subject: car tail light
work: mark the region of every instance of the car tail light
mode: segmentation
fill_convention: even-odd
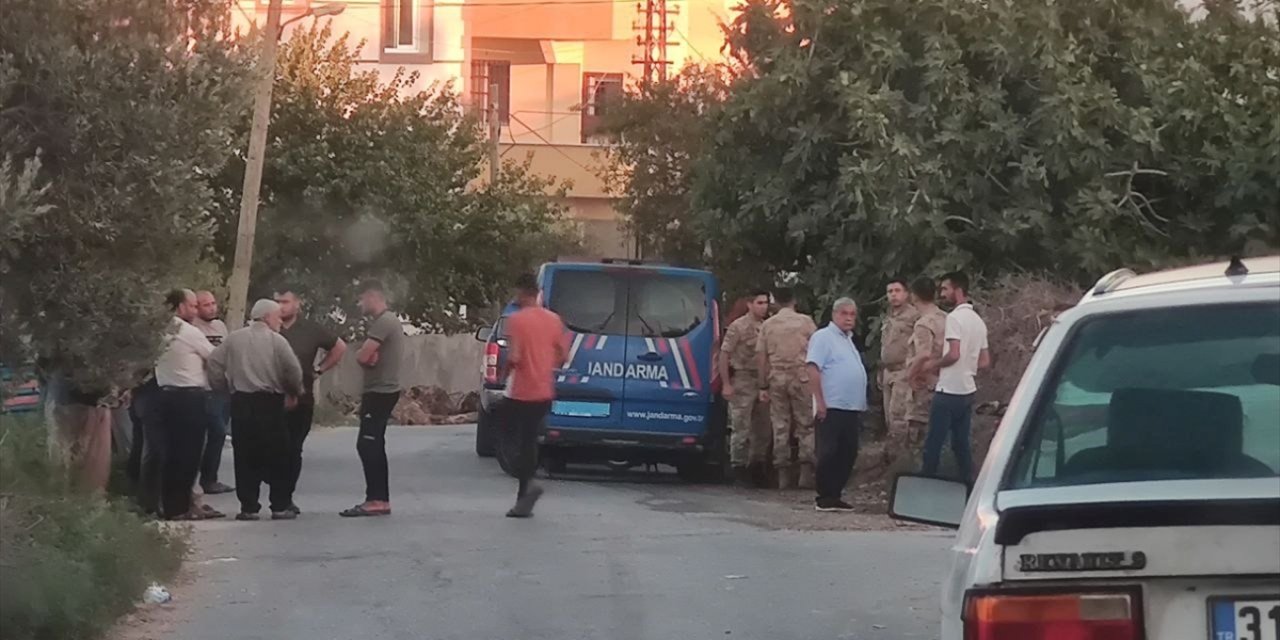
[[[486,343],[484,361],[484,378],[486,383],[493,384],[498,383],[498,375],[499,345],[495,342]]]
[[[964,615],[966,640],[1141,640],[1142,635],[1139,599],[1135,592],[1057,593],[1040,594],[998,593],[969,594]]]

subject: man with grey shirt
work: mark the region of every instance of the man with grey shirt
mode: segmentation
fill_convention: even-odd
[[[234,488],[218,481],[218,475],[229,422],[229,395],[220,391],[214,391],[208,395],[209,426],[200,469],[199,483],[204,494],[213,495],[233,492]],[[191,323],[200,330],[214,347],[220,346],[228,334],[228,327],[219,317],[219,306],[216,298],[212,292],[206,290],[196,291],[197,303],[197,316]]]
[[[344,517],[385,516],[391,513],[389,497],[389,474],[385,443],[386,427],[402,390],[400,380],[404,334],[401,321],[388,307],[384,288],[377,281],[367,281],[360,286],[360,308],[368,318],[366,338],[357,352],[357,363],[364,369],[357,451],[362,463],[366,482],[366,501],[340,513]]]
[[[298,516],[292,508],[290,440],[285,420],[285,412],[302,393],[303,373],[297,358],[287,341],[279,332],[282,322],[279,305],[272,300],[260,299],[252,306],[250,326],[231,332],[209,358],[209,372],[212,386],[231,391],[231,429],[235,456],[236,494],[242,506],[236,520],[258,520],[260,508],[259,496],[262,481],[270,485],[270,506],[273,520],[292,520]]]

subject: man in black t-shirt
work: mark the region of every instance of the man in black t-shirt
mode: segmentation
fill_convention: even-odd
[[[314,384],[317,378],[339,364],[346,350],[346,343],[332,331],[320,324],[300,315],[301,300],[295,287],[282,287],[275,292],[274,299],[280,305],[283,324],[280,333],[289,343],[302,366],[304,379],[304,394],[300,397],[296,407],[285,414],[292,447],[292,458],[291,489],[296,489],[301,470],[303,444],[312,426],[315,405]],[[316,364],[319,351],[325,351],[324,359]],[[301,513],[295,503],[291,509],[296,513]]]

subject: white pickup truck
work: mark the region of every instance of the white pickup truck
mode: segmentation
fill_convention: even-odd
[[[942,596],[942,640],[1280,640],[1280,255],[1139,275],[1123,270],[1108,275],[1046,330],[1006,412],[975,485],[907,474],[895,480],[891,511],[897,518],[959,528]]]

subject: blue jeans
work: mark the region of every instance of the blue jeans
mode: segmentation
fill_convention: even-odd
[[[959,395],[936,392],[933,397],[929,418],[929,425],[924,447],[922,472],[927,475],[936,475],[943,446],[950,434],[951,446],[959,468],[961,479],[967,483],[972,481],[971,422],[974,394]]]
[[[220,392],[213,392],[208,395],[207,409],[208,421],[205,445],[203,451],[200,470],[200,486],[209,487],[218,482],[218,477],[230,416],[230,396]]]

